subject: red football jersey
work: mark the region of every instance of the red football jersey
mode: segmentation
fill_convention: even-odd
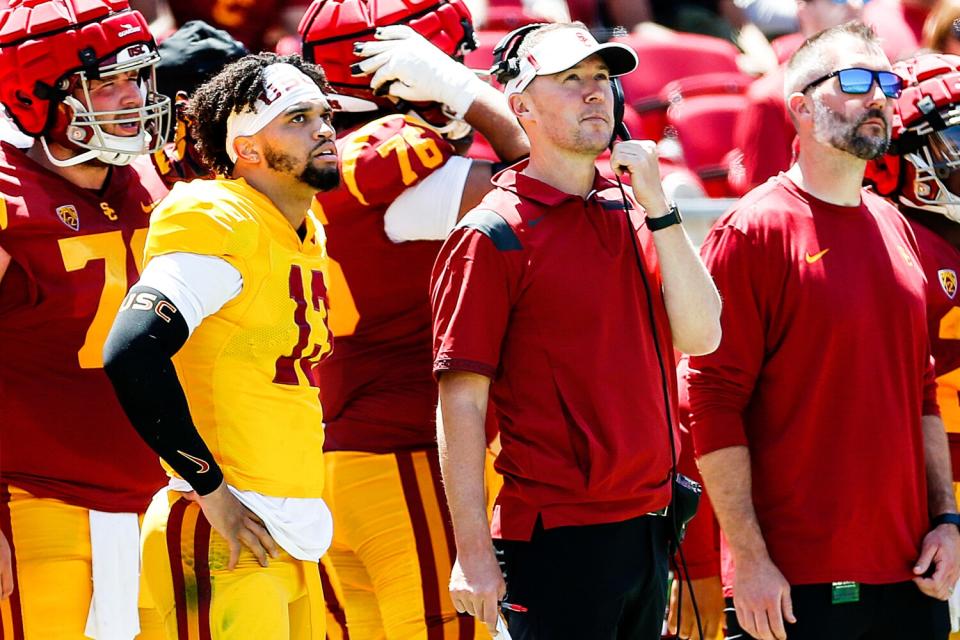
[[[156,456],[142,441],[125,416],[102,369],[102,346],[124,295],[138,277],[150,210],[167,192],[147,157],[128,167],[113,167],[106,186],[100,191],[82,189],[35,163],[22,152],[5,143],[0,145],[0,246],[13,258],[0,284],[0,403],[3,427],[0,431],[0,482],[14,484],[37,496],[55,498],[87,508],[108,511],[144,511],[152,494],[165,482]]]
[[[435,446],[435,411],[438,391],[432,377],[431,318],[428,293],[431,269],[441,243],[436,241],[393,243],[385,234],[383,216],[390,204],[401,193],[442,166],[454,154],[452,146],[433,131],[409,117],[397,114],[378,119],[342,136],[337,142],[341,160],[342,185],[336,190],[317,194],[326,221],[327,247],[331,260],[330,325],[334,338],[333,354],[320,364],[320,392],[326,424],[325,449],[385,452]]]
[[[960,250],[922,224],[910,219],[910,223],[916,235],[923,267],[927,280],[927,318],[932,354],[935,359],[937,379],[937,397],[942,417],[946,426],[950,443],[954,480],[960,482],[960,299],[958,295],[958,275],[960,271]]]

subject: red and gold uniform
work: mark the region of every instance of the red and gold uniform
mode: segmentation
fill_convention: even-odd
[[[91,562],[88,510],[143,513],[155,491],[165,483],[155,458],[129,423],[102,368],[102,346],[126,290],[138,278],[150,209],[167,191],[146,157],[128,166],[114,167],[101,191],[82,189],[35,163],[24,152],[0,142],[0,248],[12,258],[0,284],[0,402],[3,426],[0,432],[0,528],[12,545],[16,586],[12,597],[0,604],[1,638],[82,638],[91,598]]]
[[[960,302],[957,298],[960,269],[960,251],[948,241],[922,224],[908,218],[917,240],[922,267],[927,280],[926,292],[928,333],[937,376],[937,399],[948,437],[953,474],[955,494],[960,494]],[[954,633],[950,636],[955,640],[960,639],[960,634]]]
[[[326,257],[321,226],[312,214],[307,216],[305,239],[301,239],[272,201],[242,180],[216,179],[177,184],[153,217],[145,250],[146,262],[159,255],[181,252],[217,257],[230,263],[243,277],[242,291],[218,311],[204,319],[173,359],[194,421],[232,488],[278,498],[321,498],[324,480],[322,412],[317,397],[317,362],[330,351],[326,303]],[[317,640],[324,638],[324,607],[317,563],[297,559],[284,552],[265,569],[245,547],[236,570],[227,571],[228,545],[203,517],[198,505],[172,491],[160,493],[151,505],[143,526],[143,571],[164,621],[168,638],[263,638]]]
[[[960,268],[960,251],[946,240],[920,223],[910,220],[917,239],[922,264],[927,280],[927,314],[931,351],[934,357],[937,377],[937,398],[941,413],[948,435],[955,482],[960,479],[960,301],[957,297]]]
[[[447,581],[456,551],[440,479],[435,422],[437,388],[431,374],[431,320],[428,293],[431,266],[441,245],[440,241],[392,242],[384,232],[384,214],[396,197],[443,166],[454,153],[448,141],[410,117],[397,114],[379,118],[339,138],[342,183],[339,189],[317,195],[325,214],[331,269],[331,327],[337,345],[332,355],[320,365],[320,392],[326,420],[327,501],[336,522],[333,544],[324,561],[341,602],[331,635],[348,622],[350,638],[387,637],[472,638],[477,631],[472,616],[458,616],[447,593]]]

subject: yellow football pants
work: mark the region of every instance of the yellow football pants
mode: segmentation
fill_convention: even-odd
[[[270,559],[268,567],[261,567],[252,553],[246,547],[242,549],[238,565],[233,571],[227,570],[229,548],[226,542],[208,523],[197,504],[182,497],[180,493],[164,490],[156,495],[145,516],[142,538],[143,573],[162,619],[167,640],[323,640],[325,636],[325,608],[317,563],[298,560],[281,550],[281,558]]]
[[[80,640],[85,638],[84,632],[92,595],[92,563],[88,510],[53,499],[40,499],[14,486],[0,484],[0,529],[11,546],[14,589],[12,596],[0,603],[0,638],[17,640],[34,639]],[[139,597],[141,633],[137,638],[155,640],[162,638],[159,615],[153,608],[146,588],[141,584]]]
[[[328,609],[328,637],[334,640],[347,637],[353,640],[459,640],[490,637],[483,624],[477,624],[472,616],[457,613],[448,594],[448,581],[455,555],[455,542],[441,482],[437,452],[433,450],[382,454],[342,451],[325,453],[325,499],[332,512],[335,525],[333,544],[322,560]],[[488,490],[499,491],[498,476],[488,481]],[[492,457],[488,469],[492,473]]]

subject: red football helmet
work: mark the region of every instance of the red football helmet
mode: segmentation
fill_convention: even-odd
[[[126,0],[12,0],[9,8],[0,12],[0,101],[21,131],[40,140],[46,149],[47,139],[84,150],[69,160],[57,160],[47,151],[49,159],[60,166],[78,164],[95,158],[114,165],[128,164],[136,156],[155,151],[164,144],[171,113],[169,98],[155,93],[154,67],[159,59],[155,43],[143,16],[130,8]],[[139,72],[140,105],[104,111],[93,109],[90,80],[103,80],[132,71]],[[137,133],[131,136],[113,135],[104,130],[105,125],[129,125],[138,124]]]
[[[374,31],[379,27],[398,24],[407,24],[449,56],[459,59],[467,52],[476,48],[476,44],[471,15],[463,0],[313,0],[301,21],[298,29],[302,39],[304,59],[323,66],[328,81],[338,93],[372,101],[382,108],[394,110],[396,105],[385,97],[374,95],[366,76],[352,76],[350,66],[362,60],[352,52],[354,42],[374,40]],[[416,111],[431,124],[441,126],[449,120],[441,114],[438,105],[416,105]]]
[[[904,79],[904,90],[896,103],[892,126],[891,145],[887,155],[869,163],[865,179],[882,195],[896,200],[909,207],[937,212],[960,223],[960,56],[930,53],[896,63],[892,69]]]

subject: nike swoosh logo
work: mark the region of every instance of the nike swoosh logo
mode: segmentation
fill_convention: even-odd
[[[529,220],[527,224],[530,227],[534,227],[537,225],[542,221],[546,214],[542,214],[542,215],[536,218]]]
[[[140,203],[142,211],[146,214],[150,214],[155,208],[160,201],[148,204]]]
[[[199,458],[198,458],[177,449],[177,453],[178,453],[189,460],[195,463],[199,466],[198,474],[202,474],[208,472],[211,467],[209,463]]]
[[[817,253],[812,255],[807,251],[805,258],[808,264],[813,264],[820,260],[830,249],[828,248]]]

